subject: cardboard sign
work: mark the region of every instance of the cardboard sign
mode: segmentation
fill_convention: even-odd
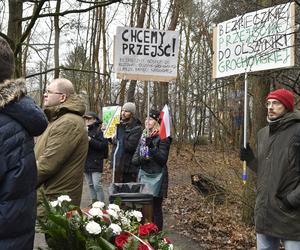
[[[177,78],[177,68],[179,39],[179,33],[175,31],[155,30],[129,27],[117,27],[117,30],[114,42],[114,69],[119,79],[140,80],[165,81],[173,80]]]
[[[214,45],[213,66],[213,77],[216,78],[249,72],[273,69],[285,67],[292,67],[295,63],[295,50],[294,46],[295,40],[294,32],[295,28],[295,8],[294,3],[290,3],[275,6],[263,9],[240,16],[218,24],[214,32],[214,36],[213,41]]]
[[[115,136],[116,132],[116,125],[120,123],[120,120],[121,106],[110,106],[106,107],[103,107],[103,125],[105,129],[104,132],[104,137],[107,138],[111,138]]]

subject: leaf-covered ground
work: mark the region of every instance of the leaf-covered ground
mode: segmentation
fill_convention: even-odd
[[[164,212],[168,221],[168,226],[170,230],[189,238],[198,243],[201,249],[255,249],[255,235],[254,228],[245,225],[242,221],[242,205],[241,198],[243,190],[243,186],[241,180],[241,171],[242,165],[238,158],[237,152],[226,150],[216,150],[211,146],[198,146],[194,152],[190,146],[184,146],[179,152],[174,145],[170,154],[168,165],[169,169],[169,194],[164,205]],[[208,195],[205,197],[200,194],[191,182],[191,175],[200,173],[204,174],[214,179],[216,183],[225,188],[226,192],[224,202],[221,204]]]
[[[195,153],[191,145],[185,145],[181,147],[181,150],[177,150],[177,145],[173,144],[171,150],[168,163],[169,175],[169,188],[168,197],[164,202],[165,229],[169,232],[170,237],[176,246],[180,247],[181,250],[224,249],[255,249],[255,232],[253,226],[246,226],[242,221],[242,198],[243,188],[241,177],[242,164],[238,158],[238,152],[226,149],[222,150],[217,150],[212,146],[197,146]],[[210,177],[219,185],[226,189],[226,193],[224,202],[220,204],[214,198],[214,196],[202,196],[192,184],[191,179],[191,175],[200,173]],[[111,181],[111,170],[107,163],[103,175],[104,186],[108,186]]]

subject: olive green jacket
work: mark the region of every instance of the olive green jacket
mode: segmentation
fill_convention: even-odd
[[[86,127],[82,116],[85,111],[85,106],[80,97],[76,95],[72,95],[63,104],[53,107],[44,109],[49,121],[49,124],[46,130],[37,140],[35,147],[35,154],[37,162],[38,174],[38,187],[42,188],[46,195],[51,201],[64,194],[69,195],[72,200],[72,203],[79,206],[81,200],[83,181],[83,175],[88,147],[88,137]],[[42,199],[39,196],[39,201]]]
[[[255,209],[255,218],[256,232],[288,240],[300,240],[300,112],[296,111],[287,114],[277,121],[272,123],[260,130],[258,134],[257,157],[250,165],[257,173],[257,193]]]

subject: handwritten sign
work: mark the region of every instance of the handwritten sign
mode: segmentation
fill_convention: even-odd
[[[120,120],[121,106],[109,106],[107,107],[103,107],[103,125],[105,129],[104,133],[104,137],[107,138],[113,138],[116,133],[116,125],[120,123]]]
[[[286,67],[292,67],[295,63],[294,33],[295,25],[295,8],[294,3],[289,3],[275,6],[246,14],[229,20],[219,24],[214,31],[213,77],[216,78],[243,73]]]
[[[129,27],[117,27],[117,30],[114,43],[114,68],[118,78],[122,79],[139,80],[169,81],[177,78],[177,67],[179,38],[179,33],[175,31],[155,30]]]

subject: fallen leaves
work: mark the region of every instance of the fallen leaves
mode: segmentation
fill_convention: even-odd
[[[233,166],[239,167],[240,163],[235,152],[231,153],[224,158],[224,152],[214,150],[212,147],[204,146],[195,152],[194,157],[191,157],[190,152],[185,154],[187,148],[182,152],[178,156],[173,148],[171,152],[168,163],[169,173],[169,188],[168,199],[165,200],[164,207],[165,214],[169,217],[175,218],[174,223],[170,228],[183,235],[199,242],[204,249],[248,249],[255,248],[255,236],[254,227],[248,227],[242,223],[241,203],[238,201],[241,196],[241,188],[240,181]],[[223,187],[230,188],[229,194],[223,204],[219,204],[214,201],[213,197],[203,197],[194,187],[191,183],[191,175],[201,172],[205,172],[205,174],[215,178]]]

